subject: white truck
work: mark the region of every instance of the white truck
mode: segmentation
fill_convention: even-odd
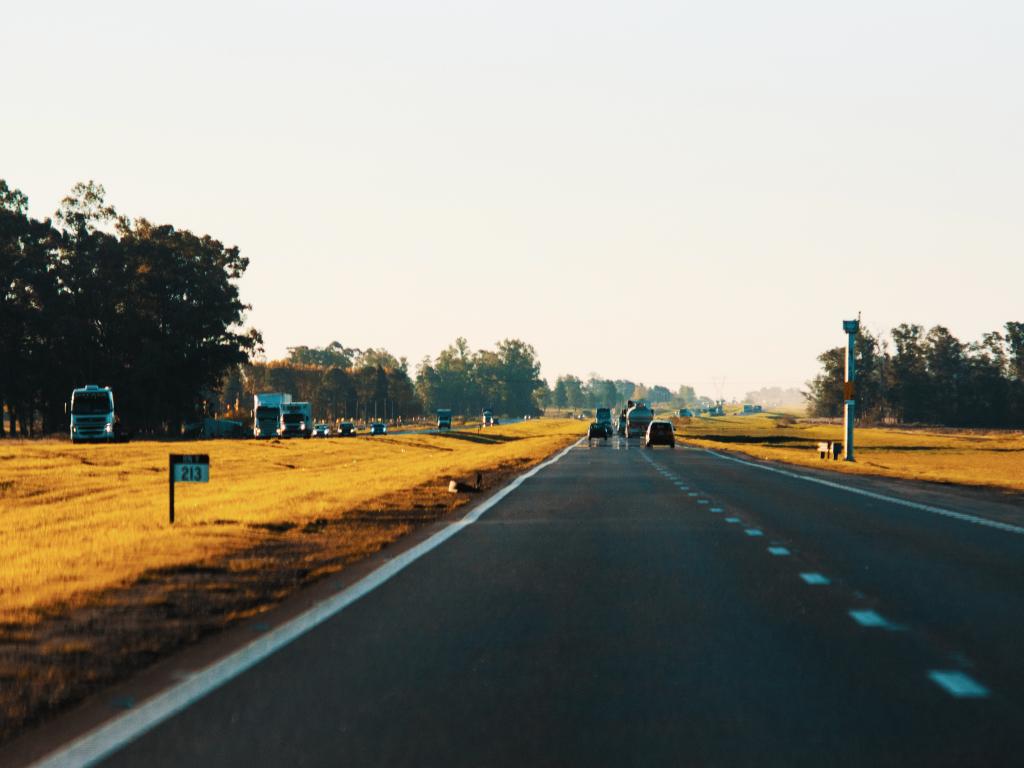
[[[644,437],[650,423],[654,418],[654,411],[643,401],[638,401],[634,403],[630,400],[630,404],[626,412],[626,436],[631,438],[634,437]]]
[[[91,384],[84,387],[74,389],[71,396],[70,415],[70,438],[73,443],[89,441],[113,442],[118,439],[113,394],[112,389]]]
[[[307,438],[312,436],[313,428],[312,407],[310,402],[291,402],[282,404],[281,409],[280,436],[285,437],[302,437]]]
[[[282,405],[292,402],[292,396],[288,393],[268,392],[254,394],[254,417],[253,436],[259,438],[272,438],[280,435],[282,411]]]

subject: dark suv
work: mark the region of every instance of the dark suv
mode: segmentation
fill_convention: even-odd
[[[670,421],[656,420],[650,423],[646,432],[644,443],[644,447],[651,448],[656,445],[666,445],[672,448],[675,448],[675,438],[673,425]]]
[[[597,439],[606,440],[610,435],[609,430],[606,425],[600,422],[593,422],[588,429],[588,442]]]

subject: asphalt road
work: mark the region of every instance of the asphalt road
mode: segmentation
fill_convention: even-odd
[[[614,439],[608,445],[580,446],[529,480],[477,521],[332,618],[110,756],[103,765],[488,766],[642,765],[737,766],[1021,765],[1024,756],[1024,534],[852,493],[688,449],[646,451]],[[961,494],[830,476],[836,481],[995,519],[1013,517],[1018,507]]]

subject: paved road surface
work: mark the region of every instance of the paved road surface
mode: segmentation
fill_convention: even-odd
[[[475,523],[333,618],[108,758],[107,766],[258,765],[346,766],[681,765],[752,766],[1021,765],[1024,756],[1024,535],[786,476],[691,449],[646,451],[614,439],[607,446],[580,446],[527,482]],[[926,501],[969,512],[970,497],[936,491]],[[992,503],[980,511],[994,519],[1015,510]]]

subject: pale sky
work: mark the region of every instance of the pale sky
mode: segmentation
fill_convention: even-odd
[[[213,235],[252,260],[241,291],[272,358],[299,344],[385,347],[415,363],[463,335],[475,349],[515,336],[535,345],[548,381],[567,371],[675,387],[684,382],[711,396],[719,376],[729,397],[763,385],[798,386],[817,372],[816,354],[844,342],[840,321],[862,310],[866,327],[879,332],[901,322],[945,325],[966,341],[1024,316],[1024,4],[1017,2],[823,2],[486,2],[80,2],[32,1],[3,5],[4,74],[0,84],[0,176],[29,195],[33,216],[48,216],[75,182],[95,178],[121,213]]]

